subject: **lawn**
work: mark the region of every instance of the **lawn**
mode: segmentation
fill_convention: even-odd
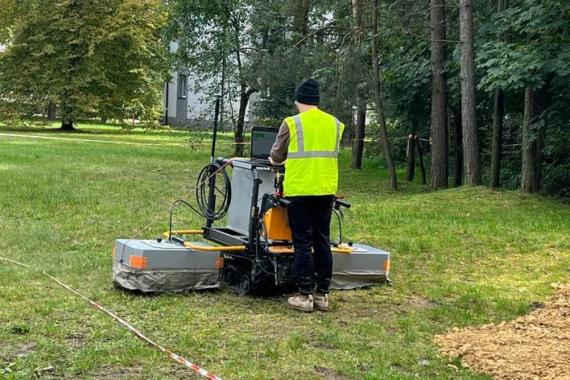
[[[50,139],[0,135],[0,255],[30,264],[57,277],[122,316],[158,342],[226,379],[328,379],[487,378],[440,357],[431,338],[452,328],[508,320],[529,312],[534,302],[541,302],[554,291],[550,284],[570,282],[570,204],[552,199],[522,194],[516,191],[495,192],[483,187],[430,192],[417,184],[403,183],[398,193],[388,192],[385,172],[367,161],[362,172],[349,169],[350,151],[342,151],[340,192],[354,205],[346,215],[346,237],[392,251],[392,286],[332,293],[332,312],[302,315],[285,307],[283,297],[261,298],[238,296],[227,290],[143,297],[114,289],[111,280],[112,249],[115,238],[152,238],[167,229],[169,203],[181,196],[192,199],[189,191],[200,168],[208,161],[209,149],[206,135],[167,131],[151,132],[88,128],[81,133],[60,133],[1,129],[0,133],[54,137]],[[143,342],[98,311],[37,272],[0,262],[0,378],[25,379],[32,377],[105,378],[197,378],[193,374]],[[179,211],[175,224],[180,227],[200,227],[203,222],[192,214]],[[231,145],[224,144],[218,154],[230,155]],[[133,144],[101,143],[76,139],[137,143]]]

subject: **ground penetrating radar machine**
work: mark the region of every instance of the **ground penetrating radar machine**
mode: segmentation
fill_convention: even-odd
[[[177,291],[218,288],[222,283],[241,294],[266,292],[272,289],[293,289],[295,282],[293,269],[294,255],[290,230],[287,219],[288,200],[282,196],[282,185],[285,174],[284,167],[272,166],[267,158],[277,132],[274,128],[254,127],[251,133],[251,153],[249,158],[215,158],[217,120],[217,105],[212,146],[211,161],[199,174],[195,191],[197,207],[182,199],[175,202],[170,212],[170,229],[160,238],[150,240],[117,239],[113,253],[113,278],[116,285],[125,289],[146,292]],[[331,289],[350,289],[389,282],[390,254],[380,249],[357,243],[344,243],[342,235],[343,209],[351,206],[340,199],[335,199],[333,223],[338,223],[338,238],[331,243],[333,254],[333,274]],[[172,212],[177,205],[185,205],[205,218],[205,227],[194,230],[172,230]],[[225,226],[214,226],[220,220],[225,220]],[[199,235],[203,238],[198,241],[191,240]],[[227,168],[232,168],[229,176]]]

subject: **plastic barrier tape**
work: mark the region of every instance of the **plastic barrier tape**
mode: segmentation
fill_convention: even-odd
[[[220,380],[222,379],[193,363],[189,360],[169,350],[158,344],[146,336],[126,321],[101,305],[93,301],[64,283],[44,271],[40,271],[33,268],[28,265],[6,258],[0,256],[0,260],[12,263],[19,266],[40,272],[61,286],[87,302],[92,306],[108,315],[127,328],[135,335],[166,354],[172,359],[190,369],[196,373],[210,380]]]

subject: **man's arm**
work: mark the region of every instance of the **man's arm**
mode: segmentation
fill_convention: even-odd
[[[272,147],[270,154],[269,159],[273,165],[283,165],[287,157],[288,148],[290,136],[289,131],[287,124],[283,122],[279,129],[275,142]]]

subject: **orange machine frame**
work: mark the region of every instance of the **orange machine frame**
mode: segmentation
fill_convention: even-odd
[[[287,211],[283,208],[279,206],[270,209],[264,216],[263,221],[264,222],[266,238],[270,240],[292,241],[292,235],[288,220]]]

